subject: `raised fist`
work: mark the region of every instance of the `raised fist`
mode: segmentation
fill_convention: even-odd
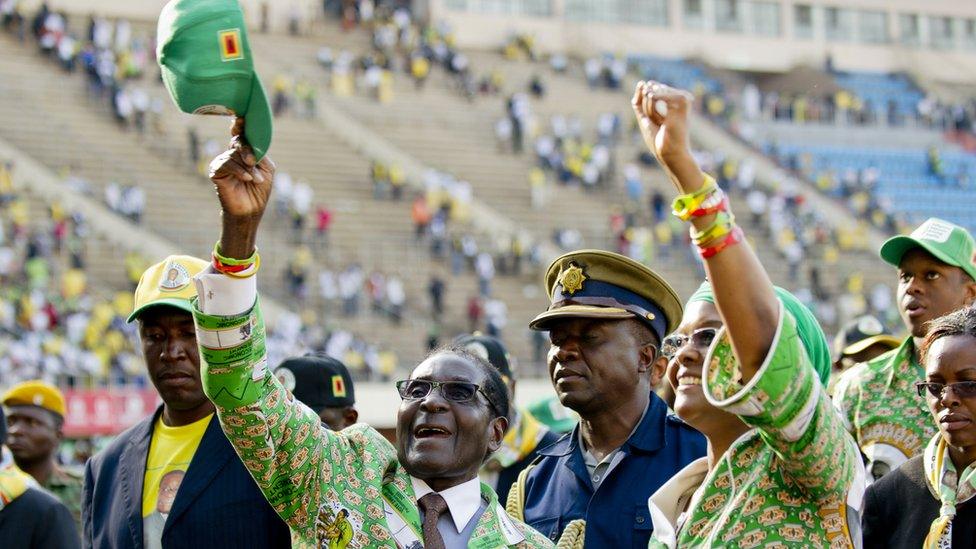
[[[666,169],[672,170],[677,162],[686,160],[691,154],[688,132],[688,114],[694,98],[692,94],[684,90],[676,89],[654,81],[646,82],[642,81],[637,84],[632,102],[632,106],[643,138],[648,148]]]
[[[268,203],[275,171],[275,164],[267,155],[258,163],[251,149],[243,139],[244,118],[237,117],[234,122],[231,131],[232,136],[230,148],[212,160],[209,167],[209,176],[215,187],[225,217],[259,219],[262,215]]]

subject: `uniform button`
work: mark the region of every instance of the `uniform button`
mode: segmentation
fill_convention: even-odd
[[[593,479],[594,482],[600,482],[601,478],[598,474],[597,476],[594,476]]]
[[[552,541],[556,541],[557,537],[557,533],[556,532],[552,532],[549,537]]]
[[[644,517],[640,516],[636,518],[636,522],[639,524],[643,524],[645,520]]]

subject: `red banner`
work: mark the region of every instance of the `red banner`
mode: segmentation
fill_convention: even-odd
[[[67,413],[65,420],[64,431],[66,437],[82,437],[96,435],[115,435],[153,413],[158,405],[159,399],[156,390],[119,387],[110,389],[64,389]]]

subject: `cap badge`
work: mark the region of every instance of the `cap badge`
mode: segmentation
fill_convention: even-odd
[[[221,57],[222,61],[231,61],[243,59],[243,51],[241,47],[240,29],[236,28],[218,31],[218,35],[221,52]]]
[[[953,225],[938,219],[929,219],[913,232],[911,236],[917,239],[924,240],[928,240],[940,243],[948,241],[954,229]]]
[[[588,278],[585,274],[582,268],[575,264],[570,264],[569,267],[562,271],[559,276],[557,282],[562,288],[562,292],[567,295],[571,295],[583,289],[583,284]]]
[[[175,292],[180,291],[188,286],[190,282],[190,277],[186,267],[175,261],[170,261],[164,266],[162,277],[159,284],[160,291]]]
[[[342,398],[346,397],[346,389],[342,375],[333,375],[331,379],[333,396],[337,398]]]

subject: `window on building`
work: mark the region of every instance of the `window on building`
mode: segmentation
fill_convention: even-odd
[[[899,14],[899,35],[901,43],[905,45],[916,46],[920,44],[919,18],[917,14]]]
[[[753,30],[757,35],[775,37],[781,35],[781,19],[780,4],[776,2],[761,0],[757,0],[752,3],[752,8]]]
[[[960,33],[963,47],[970,49],[976,49],[976,19],[965,19],[960,21],[961,25],[961,31]]]
[[[683,5],[682,18],[684,27],[690,29],[699,29],[703,28],[703,11],[702,0],[683,0]]]
[[[887,14],[883,12],[871,11],[863,11],[859,13],[859,40],[864,43],[877,44],[885,43],[889,42],[888,21]]]
[[[551,5],[550,0],[446,0],[445,5],[448,9],[459,11],[466,11],[478,13],[515,15],[542,16],[551,16]]]
[[[929,19],[929,41],[931,46],[936,49],[949,49],[953,48],[955,44],[953,28],[953,21],[952,17],[932,16]]]
[[[715,0],[715,13],[716,29],[720,31],[729,32],[742,32],[742,19],[741,8],[739,0]]]
[[[837,41],[848,41],[852,39],[853,35],[853,26],[854,12],[848,9],[833,7],[828,7],[825,11],[825,35],[828,40]]]
[[[636,24],[662,27],[669,25],[668,14],[668,0],[566,0],[565,7],[565,18],[573,21]]]
[[[805,39],[813,38],[814,33],[813,16],[813,11],[812,6],[801,4],[794,4],[794,33],[796,38]]]

